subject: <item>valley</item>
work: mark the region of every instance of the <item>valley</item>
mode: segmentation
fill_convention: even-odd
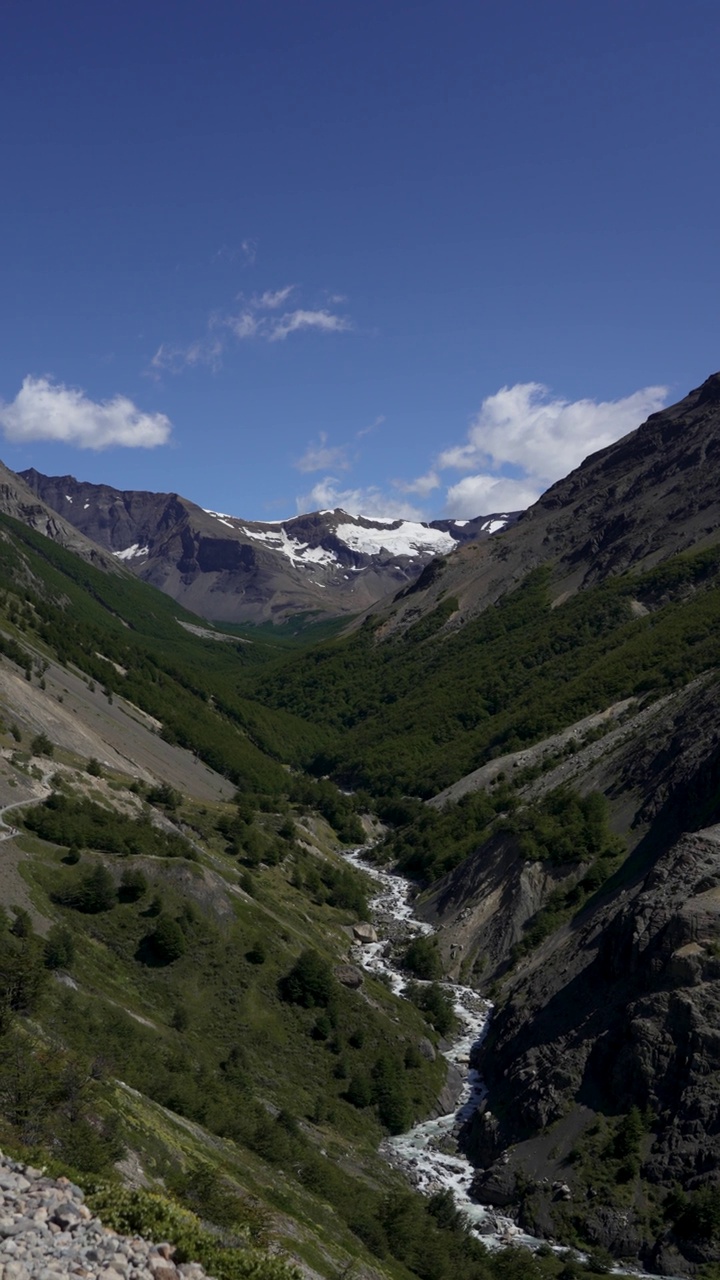
[[[720,375],[585,463],[504,529],[450,530],[344,517],[238,531],[227,516],[194,512],[176,495],[137,494],[7,473],[0,488],[0,806],[8,815],[1,841],[0,1145],[12,1155],[68,1171],[117,1228],[145,1233],[187,1211],[197,1258],[219,1280],[356,1277],[366,1280],[564,1280],[626,1267],[666,1276],[720,1276],[720,1060],[717,1025],[720,991],[720,736],[716,706],[720,658]],[[371,540],[389,553],[382,584],[319,612],[270,568],[253,578],[258,604],[238,628],[216,609],[217,567],[194,596],[206,540],[283,556],[299,582],[363,555]],[[187,539],[187,593],[140,576],[126,550],[153,545],[165,525],[173,552]],[[74,514],[55,511],[61,490]]]

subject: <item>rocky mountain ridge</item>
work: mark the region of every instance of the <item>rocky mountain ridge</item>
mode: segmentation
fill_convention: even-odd
[[[102,569],[116,573],[120,571],[118,563],[99,546],[40,498],[24,479],[0,462],[0,511],[18,520],[84,559]]]
[[[590,456],[576,469],[549,489],[500,536],[487,542],[467,545],[431,579],[421,580],[397,599],[384,602],[385,636],[403,629],[434,609],[445,596],[456,597],[459,606],[449,627],[459,626],[500,599],[536,567],[552,565],[555,604],[609,576],[625,572],[641,572],[682,551],[714,545],[720,538],[720,498],[716,481],[720,452],[720,373],[715,373],[678,403],[650,416],[640,427],[612,445]]]
[[[481,516],[471,520],[439,520],[428,523],[351,516],[342,509],[315,512],[278,522],[250,521],[202,508],[179,495],[117,490],[109,486],[79,482],[73,476],[47,477],[31,468],[20,477],[41,500],[69,523],[144,580],[150,582],[193,611],[215,622],[281,622],[302,612],[329,618],[361,612],[383,596],[412,584],[431,560],[448,555],[467,542],[485,539],[509,525],[518,513]]]

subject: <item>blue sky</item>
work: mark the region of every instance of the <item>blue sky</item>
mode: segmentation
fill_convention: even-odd
[[[524,504],[588,453],[631,429],[662,404],[677,399],[719,367],[720,81],[717,74],[720,10],[715,0],[210,0],[127,0],[113,6],[85,0],[6,0],[0,15],[1,207],[0,228],[0,454],[6,463],[131,488],[176,491],[217,510],[269,521],[322,505],[383,514],[467,516]]]

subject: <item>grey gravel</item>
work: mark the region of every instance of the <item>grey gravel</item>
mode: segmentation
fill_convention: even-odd
[[[139,1237],[125,1237],[102,1225],[85,1204],[82,1190],[65,1178],[50,1179],[39,1169],[12,1161],[0,1153],[0,1280],[206,1280],[206,1273],[198,1263],[184,1263],[176,1266],[173,1260],[174,1247],[166,1242],[152,1242]]]

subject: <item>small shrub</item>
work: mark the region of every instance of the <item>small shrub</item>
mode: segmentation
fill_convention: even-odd
[[[307,949],[302,952],[292,969],[279,983],[279,991],[282,999],[290,1003],[298,1004],[308,1008],[317,1007],[327,1007],[335,991],[335,980],[328,962],[314,949]]]
[[[179,925],[171,916],[160,914],[155,929],[150,939],[150,943],[153,953],[162,964],[172,964],[186,952],[186,943],[184,935]]]
[[[63,925],[55,924],[50,929],[44,945],[44,961],[46,968],[53,970],[58,969],[67,969],[71,967],[75,957],[75,946],[73,936],[70,930]]]
[[[434,938],[421,935],[412,941],[405,952],[403,958],[403,966],[414,974],[418,978],[431,981],[440,977],[442,973],[442,964],[437,942]]]
[[[134,903],[144,896],[148,888],[148,881],[142,870],[129,868],[124,870],[120,881],[119,896],[120,901],[128,903]]]

